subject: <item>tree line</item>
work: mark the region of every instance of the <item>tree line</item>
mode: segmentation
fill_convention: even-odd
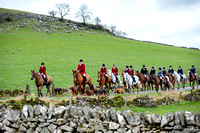
[[[98,26],[99,25],[101,25],[101,19],[97,16],[96,16],[93,21],[92,18],[92,12],[91,12],[86,4],[82,4],[76,13],[76,18],[77,18],[83,22],[84,24],[88,23],[92,21],[93,22]],[[60,4],[56,4],[56,9],[58,10],[52,10],[48,12],[50,16],[54,17],[58,14],[60,17],[60,21],[63,21],[65,16],[69,15],[69,13],[71,9],[69,5],[70,4],[62,3],[58,3]],[[111,33],[117,36],[126,37],[127,35],[126,33],[119,30],[117,30],[115,25],[111,25],[109,26],[105,25],[103,26],[110,30]]]

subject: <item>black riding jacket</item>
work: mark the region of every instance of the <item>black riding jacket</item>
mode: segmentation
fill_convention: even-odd
[[[150,71],[150,75],[156,74],[155,73],[155,69],[154,69]]]
[[[142,68],[141,71],[141,73],[146,75],[148,71],[147,70],[146,68]]]

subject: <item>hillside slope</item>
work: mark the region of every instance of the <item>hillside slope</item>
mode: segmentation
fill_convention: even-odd
[[[47,74],[51,76],[56,86],[66,88],[73,84],[72,69],[76,69],[80,59],[83,59],[86,66],[86,70],[87,74],[91,75],[94,84],[97,84],[97,71],[100,70],[102,64],[104,63],[108,69],[111,69],[113,63],[115,63],[119,69],[119,73],[121,76],[121,70],[125,69],[125,65],[133,65],[134,70],[140,70],[143,64],[145,64],[149,70],[153,66],[156,68],[165,66],[167,69],[170,64],[176,71],[180,64],[187,75],[187,69],[191,67],[191,65],[195,65],[197,71],[200,75],[200,51],[196,50],[174,47],[126,39],[116,37],[101,29],[80,25],[78,23],[70,21],[61,22],[56,20],[51,20],[47,21],[41,18],[37,15],[30,15],[30,18],[22,17],[18,18],[17,16],[11,17],[11,21],[5,19],[7,17],[1,17],[0,44],[0,89],[16,89],[14,88],[24,89],[26,84],[30,84],[32,89],[35,89],[34,81],[30,81],[31,74],[31,70],[39,71],[40,63],[44,62],[47,69]],[[18,51],[20,47],[22,51]],[[7,53],[6,50],[10,50]],[[15,51],[13,55],[12,51]]]

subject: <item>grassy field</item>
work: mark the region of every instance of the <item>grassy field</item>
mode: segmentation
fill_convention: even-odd
[[[196,113],[200,113],[200,102],[194,101],[193,102],[187,101],[183,101],[178,104],[165,105],[159,105],[158,107],[152,108],[136,107],[128,106],[130,107],[122,108],[116,108],[117,112],[119,110],[123,111],[128,109],[133,111],[135,115],[137,112],[141,112],[146,113],[144,112],[148,111],[152,114],[155,114],[164,115],[165,113],[172,112],[174,113],[180,111],[180,110],[184,112],[187,111],[193,112]]]
[[[95,34],[77,31],[70,34],[68,33],[61,33],[57,32],[52,34],[36,32],[28,28],[20,28],[17,30],[12,30],[12,32],[0,32],[0,89],[25,89],[26,84],[30,84],[32,90],[36,89],[34,82],[30,80],[31,76],[31,70],[36,70],[38,72],[41,62],[44,62],[47,69],[47,74],[51,76],[55,85],[58,87],[66,88],[73,85],[72,69],[76,69],[80,59],[83,59],[86,66],[86,70],[87,74],[91,75],[94,84],[97,85],[97,71],[100,70],[102,63],[106,64],[107,69],[111,69],[113,64],[115,63],[119,69],[120,76],[122,71],[126,65],[133,65],[134,70],[140,70],[143,64],[145,64],[149,70],[153,66],[156,68],[165,66],[167,69],[170,64],[176,71],[179,65],[181,65],[186,75],[187,73],[186,69],[191,68],[191,65],[195,65],[197,71],[200,75],[200,51],[182,48],[168,46],[151,43],[119,38],[99,31]],[[10,24],[3,22],[5,26]],[[20,47],[23,51],[18,51]],[[5,52],[8,48],[9,52]],[[15,51],[14,55],[11,51]],[[9,23],[16,23],[15,21]]]

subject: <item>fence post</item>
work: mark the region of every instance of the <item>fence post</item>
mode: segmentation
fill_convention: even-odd
[[[27,83],[26,88],[25,94],[26,93],[30,95],[30,87]]]
[[[99,94],[98,96],[98,107],[99,105]]]
[[[178,104],[179,103],[181,95],[182,92],[180,92],[178,100]]]
[[[51,94],[52,92],[52,97],[55,96],[54,85],[54,83],[52,83]]]

